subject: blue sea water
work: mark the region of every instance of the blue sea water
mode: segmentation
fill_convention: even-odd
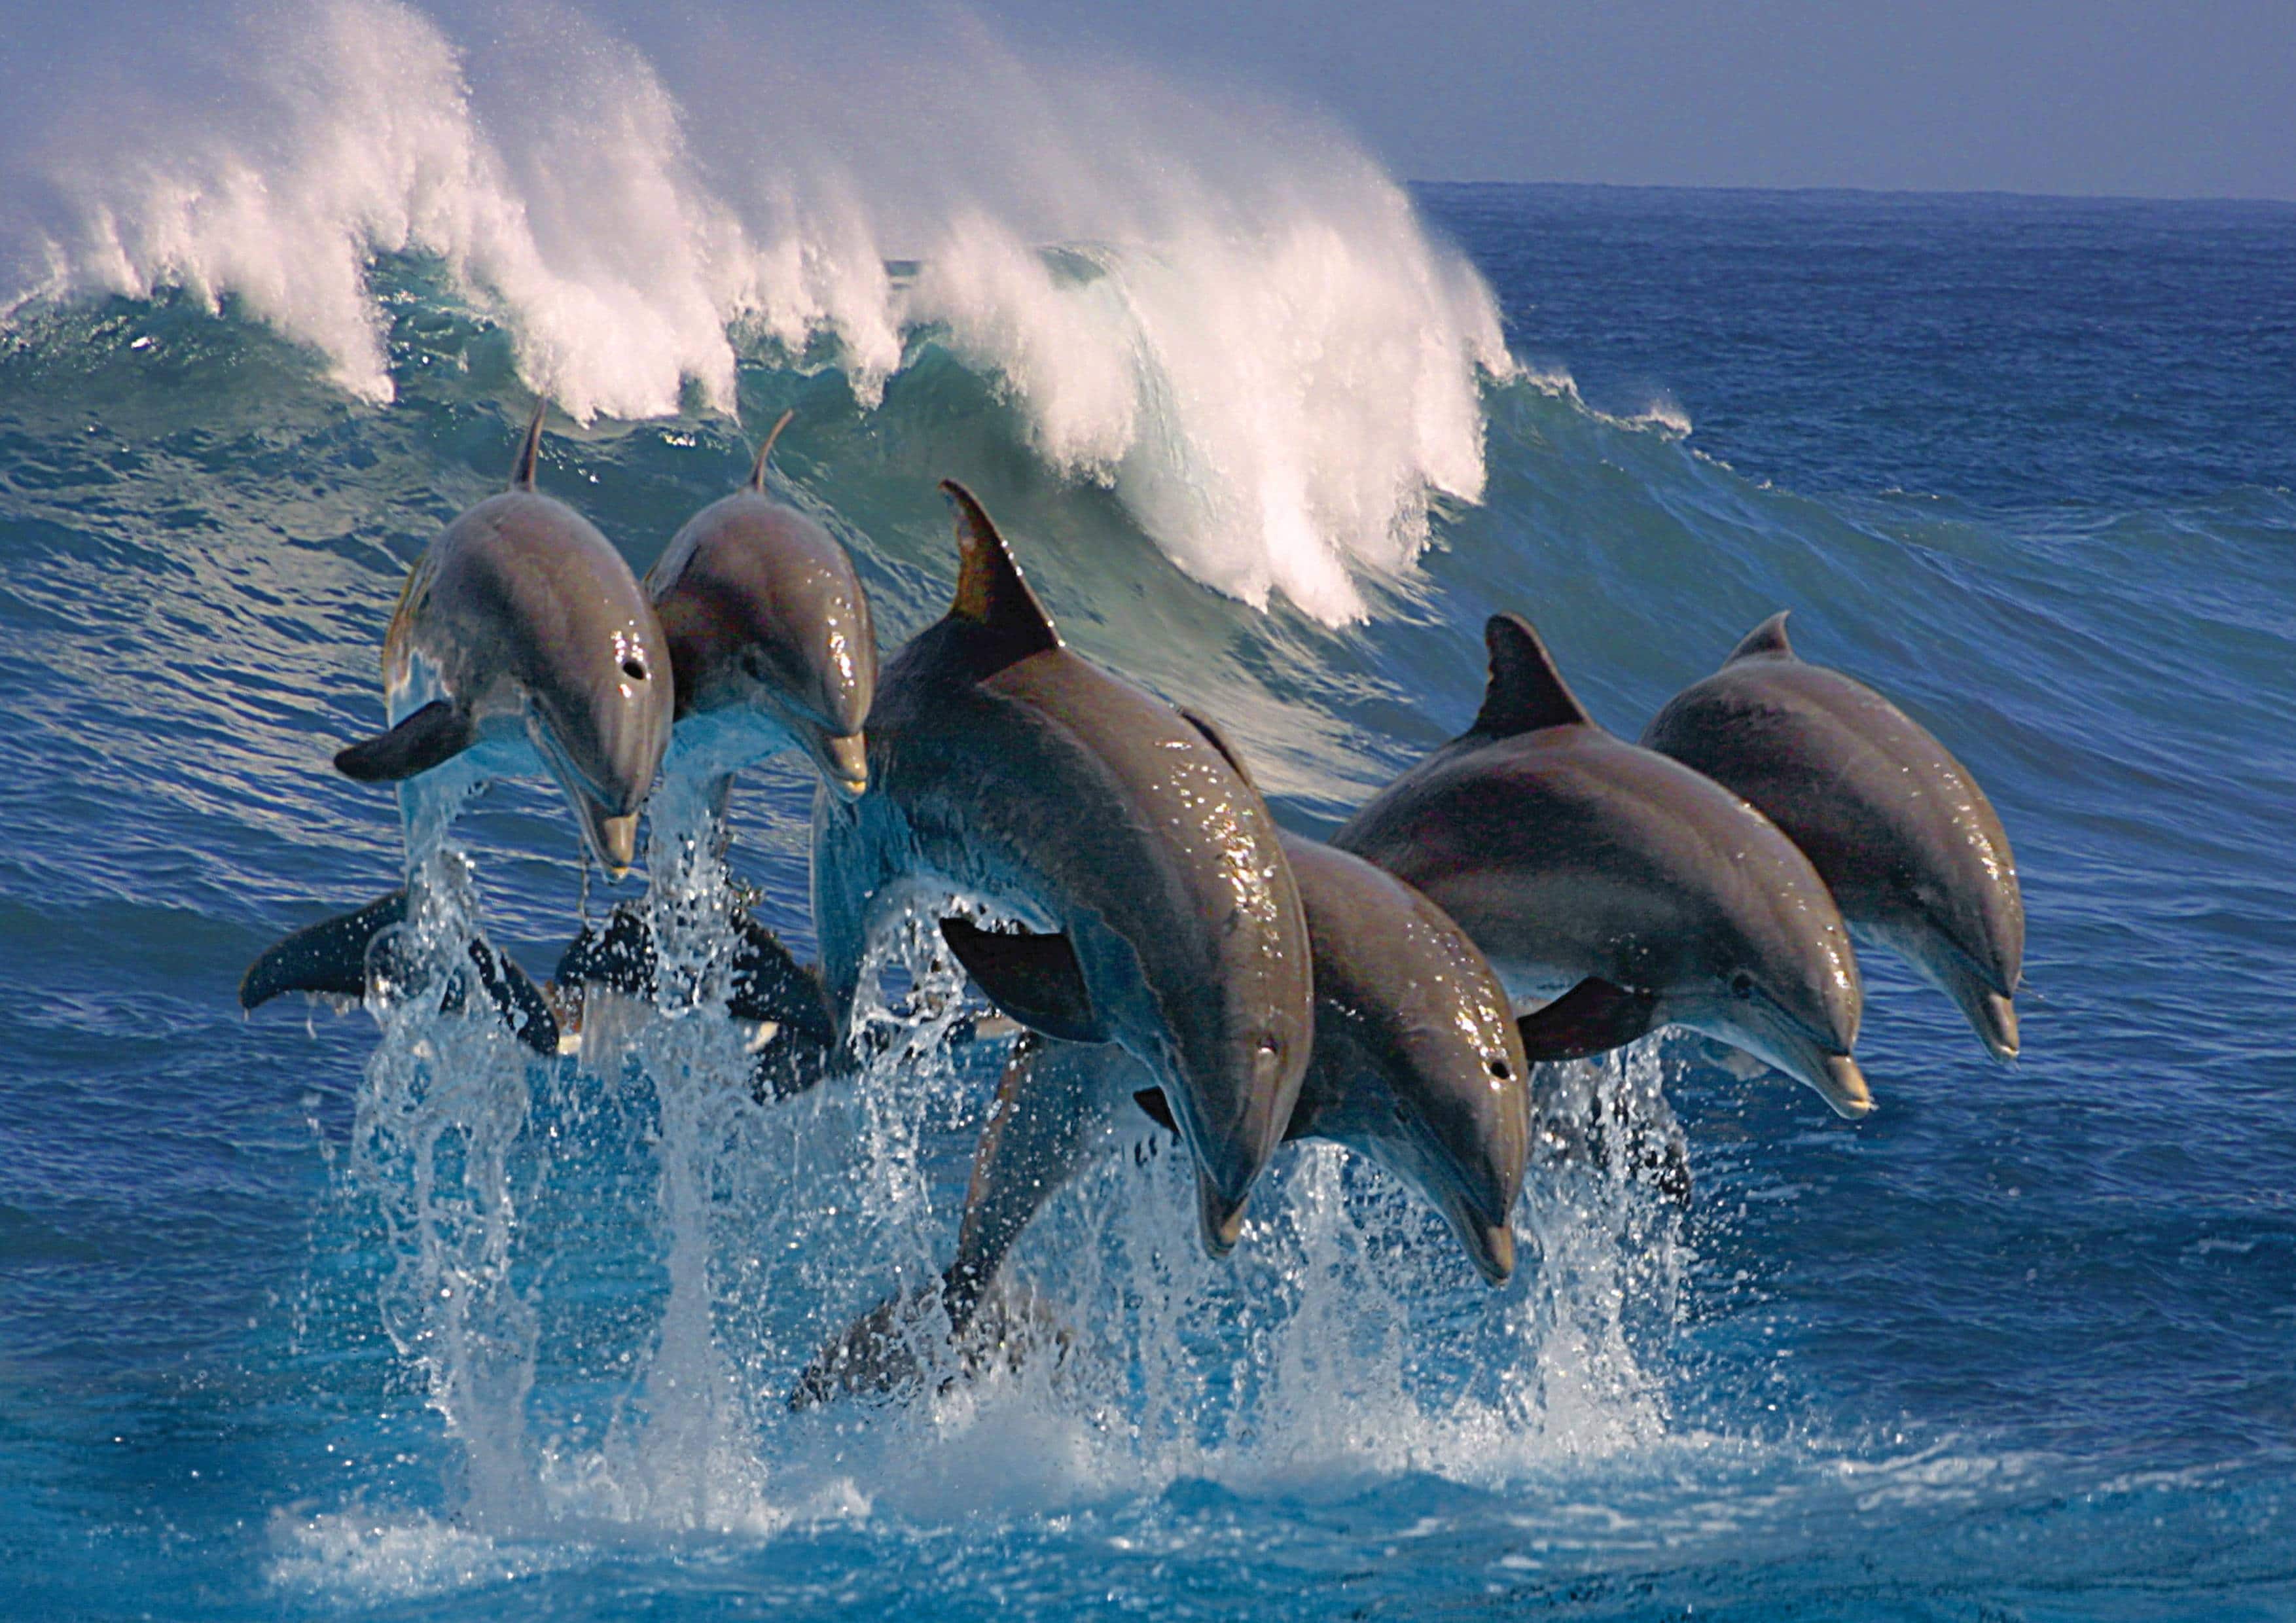
[[[1403,193],[1277,125],[1266,168],[1182,155],[1267,209],[1267,240],[1178,191],[1120,218],[992,209],[1019,257],[957,264],[953,237],[873,221],[893,348],[823,283],[811,316],[713,316],[724,363],[604,242],[537,229],[529,258],[439,226],[367,231],[343,326],[320,296],[337,243],[320,205],[231,221],[109,195],[123,271],[55,226],[0,335],[0,1611],[19,1618],[972,1617],[2131,1619],[2296,1617],[2296,888],[2286,860],[2296,759],[2296,208],[2255,205],[1439,185]],[[2030,920],[2022,1059],[1993,1065],[1944,999],[1871,951],[1863,1058],[1881,1107],[1859,1125],[1698,1041],[1662,1037],[1585,1080],[1667,1091],[1697,1184],[1686,1214],[1612,1176],[1534,1171],[1519,1279],[1489,1291],[1396,1188],[1332,1150],[1283,1164],[1229,1264],[1201,1258],[1175,1155],[1116,1155],[1053,1206],[1018,1258],[1071,1349],[926,1397],[791,1415],[780,1399],[815,1347],[946,1257],[996,1055],[942,1048],[922,1018],[861,1085],[761,1109],[716,1037],[658,1019],[613,1062],[542,1064],[461,1021],[235,1007],[240,969],[279,933],[394,883],[399,834],[388,798],[331,775],[329,751],[376,725],[375,651],[405,568],[450,514],[496,485],[536,384],[595,414],[554,428],[541,476],[643,566],[745,466],[750,434],[793,405],[779,477],[854,548],[889,649],[940,611],[954,572],[938,477],[980,491],[1076,646],[1231,724],[1286,822],[1318,832],[1472,714],[1488,613],[1528,613],[1602,719],[1627,734],[1769,611],[1792,608],[1800,647],[1890,693],[1976,772],[2014,840]],[[497,936],[545,968],[583,905],[571,825],[541,784],[502,786],[462,826]],[[736,859],[772,925],[807,948],[807,775],[781,763],[743,781]],[[299,160],[209,126],[180,150],[256,152],[279,199]],[[509,190],[539,219],[551,195],[496,126]],[[433,38],[415,13],[366,6],[351,21]],[[1149,184],[1092,143],[1095,186]],[[13,217],[94,206],[61,182]],[[692,195],[734,198],[701,152]]]

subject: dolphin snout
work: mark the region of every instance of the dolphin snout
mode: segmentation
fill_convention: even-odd
[[[824,778],[832,791],[848,799],[858,799],[868,789],[869,775],[865,734],[857,731],[849,734],[824,736],[821,741],[820,752]]]
[[[1207,1255],[1215,1260],[1223,1259],[1234,1250],[1240,1239],[1249,1198],[1248,1190],[1242,1197],[1230,1201],[1209,1173],[1200,1170],[1198,1177],[1200,1237]]]
[[[597,824],[597,840],[600,857],[612,879],[619,881],[625,877],[634,862],[636,849],[638,816],[632,813],[627,816],[599,818]]]
[[[1472,1221],[1459,1225],[1470,1257],[1486,1281],[1492,1285],[1503,1285],[1510,1280],[1516,1263],[1515,1238],[1510,1225],[1504,1223],[1488,1224]]]
[[[1838,1115],[1847,1119],[1859,1119],[1870,1113],[1874,1105],[1861,1070],[1853,1057],[1847,1054],[1827,1055],[1812,1082]]]
[[[1995,1058],[2005,1062],[2016,1059],[2020,1050],[2019,1021],[2011,999],[1989,989],[1974,1000],[1967,1012],[1981,1040]]]

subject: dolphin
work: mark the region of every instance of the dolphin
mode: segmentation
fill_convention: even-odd
[[[637,816],[669,739],[674,685],[660,623],[625,561],[599,532],[570,507],[534,488],[545,403],[537,404],[506,489],[455,518],[410,571],[384,642],[383,678],[390,729],[338,752],[335,766],[355,781],[399,783],[411,871],[469,795],[495,776],[530,770],[537,759],[564,791],[593,854],[618,879],[635,860]]]
[[[851,802],[816,796],[812,895],[825,984],[839,1029],[849,1033],[868,940],[902,910],[980,898],[1027,932],[1012,934],[948,916],[942,934],[977,986],[1009,1017],[1053,1037],[1120,1045],[1163,1091],[1198,1169],[1200,1238],[1214,1256],[1233,1249],[1252,1180],[1280,1142],[1307,1066],[1313,1018],[1310,956],[1298,890],[1266,806],[1246,779],[1176,710],[1068,650],[986,512],[962,486],[942,484],[955,512],[962,565],[952,608],[886,666],[867,725],[869,791]]]
[[[674,674],[676,729],[665,775],[703,775],[713,782],[709,799],[722,807],[725,781],[742,766],[791,747],[803,750],[832,792],[849,798],[867,788],[867,762],[864,730],[877,678],[877,652],[869,602],[848,553],[816,521],[766,494],[765,475],[772,448],[794,414],[785,412],[760,446],[747,484],[695,515],[679,530],[643,582],[664,629]]]
[[[712,958],[726,947],[725,1012],[752,1026],[753,1090],[761,1100],[798,1092],[824,1072],[835,1045],[816,973],[800,966],[735,894],[720,907],[693,907],[687,878],[701,850],[723,851],[732,778],[743,766],[793,747],[806,752],[831,793],[850,799],[867,788],[865,721],[874,694],[878,661],[869,601],[847,553],[816,521],[766,494],[765,477],[774,447],[795,414],[784,411],[758,450],[746,484],[687,521],[643,581],[665,630],[676,684],[674,733],[652,807],[650,904],[618,906],[603,931],[588,925],[562,958],[554,980],[571,1018],[580,1020],[593,990],[652,1002],[659,991],[654,917],[668,893],[681,947]]]
[[[382,666],[389,731],[339,751],[334,765],[355,781],[397,783],[405,832],[406,886],[351,914],[294,933],[259,956],[242,980],[239,999],[248,1010],[288,989],[359,996],[367,984],[373,945],[418,906],[447,829],[463,803],[494,777],[542,767],[560,783],[592,853],[619,879],[635,858],[637,816],[661,762],[669,732],[674,685],[660,623],[625,561],[574,509],[534,488],[546,402],[537,402],[505,489],[454,519],[410,571],[385,638]],[[541,999],[516,965],[475,940],[470,948],[482,981],[515,1031],[542,1053],[555,1053],[558,1034]]]
[[[1808,855],[1849,922],[1896,950],[1958,1005],[1988,1051],[2005,1062],[2019,1053],[2019,1030],[2013,999],[2021,980],[2025,919],[2013,857],[2000,819],[1972,776],[1933,736],[1882,696],[1845,675],[1797,658],[1781,611],[1743,639],[1718,672],[1677,694],[1649,724],[1642,742],[1720,783],[1768,816]]]
[[[1510,1215],[1522,1186],[1530,1130],[1527,1061],[1503,985],[1474,942],[1432,903],[1390,874],[1335,848],[1286,833],[1281,839],[1303,902],[1312,948],[1316,996],[1312,1055],[1283,1140],[1332,1139],[1383,1164],[1441,1214],[1478,1272],[1494,1286],[1507,1281],[1516,1263]],[[1034,1215],[1078,1173],[1131,1101],[1168,1129],[1175,1125],[1164,1096],[1144,1068],[1116,1046],[1066,1043],[1029,1035],[1015,1046],[976,1153],[955,1258],[939,1288],[952,1344],[963,1348],[979,1319],[992,1334],[1008,1333],[1010,1316],[994,1294],[1004,1259]],[[898,1299],[874,1311],[813,1361],[790,1398],[793,1407],[895,1383],[914,1373],[916,1346]]]
[[[1764,816],[1729,791],[1667,757],[1614,738],[1586,712],[1526,620],[1499,614],[1486,625],[1491,673],[1482,708],[1469,729],[1374,797],[1332,840],[1413,884],[1460,922],[1520,996],[1570,985],[1564,996],[1523,1018],[1526,1047],[1550,1058],[1602,1051],[1668,1024],[1683,1024],[1748,1051],[1817,1090],[1839,1114],[1854,1119],[1871,1110],[1871,1096],[1853,1057],[1863,992],[1849,939],[1833,899],[1808,859]]]

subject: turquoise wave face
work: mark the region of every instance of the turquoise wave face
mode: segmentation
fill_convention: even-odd
[[[1946,1001],[1871,952],[1863,1059],[1881,1108],[1854,1130],[1780,1078],[1734,1076],[1714,1048],[1669,1037],[1585,1073],[1580,1085],[1668,1097],[1688,1134],[1698,1193],[1686,1217],[1621,1178],[1534,1173],[1518,1282],[1492,1293],[1390,1180],[1328,1150],[1280,1166],[1232,1263],[1196,1257],[1185,1167],[1128,1144],[1054,1204],[1019,1262],[1068,1349],[913,1403],[789,1415],[780,1398],[824,1340],[945,1260],[996,1055],[943,1049],[931,973],[879,1013],[894,1056],[855,1086],[759,1110],[723,1036],[640,1019],[619,1052],[543,1068],[439,1019],[236,1018],[236,975],[279,932],[394,883],[398,835],[389,799],[330,774],[327,755],[381,719],[376,652],[404,569],[452,513],[499,484],[525,399],[520,331],[422,256],[371,266],[389,406],[346,395],[325,354],[181,294],[25,306],[0,340],[0,777],[12,816],[0,863],[0,1566],[25,1615],[718,1615],[752,1600],[801,1617],[929,1604],[949,1615],[1087,1615],[1140,1604],[1300,1617],[1519,1609],[1636,1618],[1676,1606],[1753,1616],[2274,1614],[2293,1604],[2287,1512],[2296,1244],[2284,1031],[2296,1000],[2286,846],[2296,566],[2286,328],[2296,218],[2284,210],[1439,189],[1419,201],[1480,270],[1521,365],[1472,374],[1475,496],[1418,486],[1427,549],[1335,549],[1362,617],[1224,594],[1127,479],[1047,448],[1048,402],[931,321],[864,388],[835,352],[735,333],[731,399],[752,430],[793,406],[778,475],[854,552],[889,649],[942,611],[955,573],[939,477],[980,492],[1073,644],[1230,730],[1287,824],[1321,832],[1473,713],[1488,613],[1527,613],[1600,718],[1628,735],[1769,611],[1793,609],[1799,647],[1890,693],[1975,771],[2015,841],[2030,920],[2023,1060],[1993,1067]],[[676,414],[554,430],[540,475],[644,569],[684,520],[747,472],[750,437],[698,391]],[[571,934],[581,895],[574,831],[541,783],[498,788],[462,825],[496,936],[537,967]],[[802,949],[809,777],[784,763],[743,781],[734,865]],[[1157,477],[1216,455],[1230,411],[1167,418],[1198,436]],[[1341,413],[1322,466],[1378,415]]]

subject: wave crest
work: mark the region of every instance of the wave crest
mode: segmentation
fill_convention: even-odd
[[[468,301],[510,329],[521,377],[580,418],[673,414],[694,389],[709,410],[733,410],[742,340],[841,371],[865,406],[922,345],[940,345],[1009,393],[1038,456],[1059,479],[1106,485],[1185,570],[1258,606],[1278,592],[1327,624],[1362,617],[1356,570],[1399,570],[1426,545],[1431,500],[1479,501],[1484,484],[1480,381],[1512,373],[1490,294],[1460,256],[1428,238],[1404,192],[1347,139],[1303,114],[1191,92],[1115,63],[1022,58],[963,19],[890,32],[786,16],[764,31],[705,17],[644,46],[584,12],[524,8],[498,34],[470,38],[397,0],[335,0],[314,9],[242,9],[145,31],[102,83],[20,86],[0,211],[0,305],[183,287],[215,307],[226,299],[324,355],[339,385],[376,405],[395,398],[390,354],[368,270],[379,253],[435,256]]]

